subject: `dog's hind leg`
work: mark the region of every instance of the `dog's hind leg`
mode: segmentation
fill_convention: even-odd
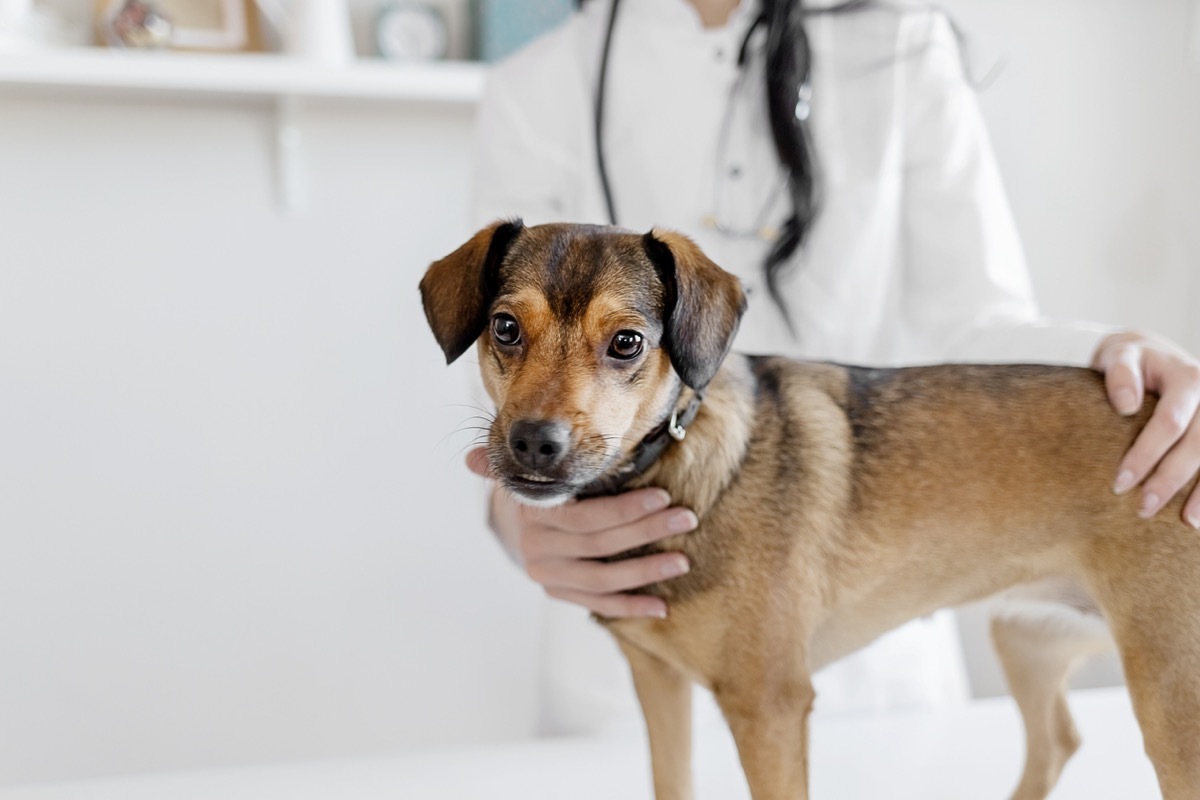
[[[1110,619],[1119,647],[1134,709],[1144,736],[1146,752],[1155,767],[1164,800],[1195,800],[1200,797],[1200,541],[1195,532],[1174,520],[1157,522],[1149,543],[1119,539],[1111,540],[1098,565],[1106,574],[1097,577],[1097,595]]]
[[[1192,657],[1174,657],[1160,652],[1152,655],[1124,656],[1126,674],[1135,711],[1144,736],[1146,752],[1155,767],[1164,800],[1194,800],[1200,796],[1200,691],[1196,688],[1200,675],[1200,661]],[[1195,631],[1190,645],[1194,649],[1200,638],[1200,631]]]
[[[1112,647],[1112,641],[1098,616],[1090,616],[1074,608],[1049,606],[1033,607],[1025,602],[1004,608],[990,621],[992,638],[1012,694],[1018,705],[1025,726],[1027,751],[1024,772],[1011,800],[1044,800],[1058,780],[1063,767],[1079,746],[1080,739],[1066,702],[1067,681],[1075,668],[1088,656]]]
[[[691,769],[692,717],[692,685],[682,673],[656,656],[617,636],[618,642],[631,667],[635,687],[643,712],[649,738],[655,795],[656,800],[691,800],[693,795]]]

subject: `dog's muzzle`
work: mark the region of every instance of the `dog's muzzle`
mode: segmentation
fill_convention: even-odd
[[[513,458],[521,467],[536,475],[543,475],[554,468],[563,458],[569,450],[571,430],[567,424],[554,420],[525,420],[516,421],[510,428],[508,440],[509,448]]]
[[[523,419],[515,422],[509,428],[505,460],[509,463],[498,470],[506,487],[524,501],[536,505],[553,505],[564,501],[573,495],[577,485],[572,481],[571,446],[572,428],[565,422],[552,419]]]

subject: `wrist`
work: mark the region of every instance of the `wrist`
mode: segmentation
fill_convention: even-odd
[[[490,495],[488,501],[487,525],[513,563],[519,566],[523,563],[520,553],[519,541],[520,537],[519,526],[515,517],[516,504],[511,495],[505,492],[494,482],[489,482]]]

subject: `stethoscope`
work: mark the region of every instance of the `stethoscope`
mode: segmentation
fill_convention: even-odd
[[[598,174],[610,225],[618,225],[613,196],[604,154],[603,130],[604,106],[609,60],[614,28],[618,10],[619,0],[612,0],[604,38],[595,100],[594,119],[594,137]]]
[[[597,172],[609,222],[612,226],[618,224],[614,198],[604,152],[603,128],[608,68],[615,24],[620,0],[612,0],[605,30],[594,108],[594,136]],[[714,180],[713,212],[705,217],[703,225],[732,238],[774,240],[779,230],[768,222],[768,218],[787,185],[787,174],[782,174],[750,228],[740,228],[722,220],[722,198],[718,180]],[[745,82],[749,47],[753,36],[766,19],[760,14],[751,24],[739,47],[737,62],[739,76],[732,90],[728,108],[732,108],[734,98],[740,93]],[[801,122],[806,121],[810,115],[811,83],[807,76],[797,91],[796,117]],[[718,152],[725,152],[728,146],[732,114],[727,112],[724,117],[718,139]]]

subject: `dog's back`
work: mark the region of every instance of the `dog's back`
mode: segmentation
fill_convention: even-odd
[[[1131,499],[1114,496],[1106,479],[1134,439],[1151,407],[1132,418],[1119,418],[1107,403],[1100,377],[1091,370],[1060,367],[959,365],[884,370],[798,362],[779,358],[753,358],[748,361],[757,400],[757,423],[740,477],[749,501],[738,513],[760,516],[747,529],[791,532],[799,579],[821,587],[822,604],[830,616],[821,627],[839,629],[842,644],[827,649],[816,641],[815,663],[825,663],[910,618],[986,596],[1013,585],[1056,575],[1079,577],[1102,557],[1104,538],[1146,542],[1157,549],[1163,536],[1176,537],[1189,546],[1194,536],[1174,519],[1139,520]],[[754,452],[764,442],[767,455]]]

